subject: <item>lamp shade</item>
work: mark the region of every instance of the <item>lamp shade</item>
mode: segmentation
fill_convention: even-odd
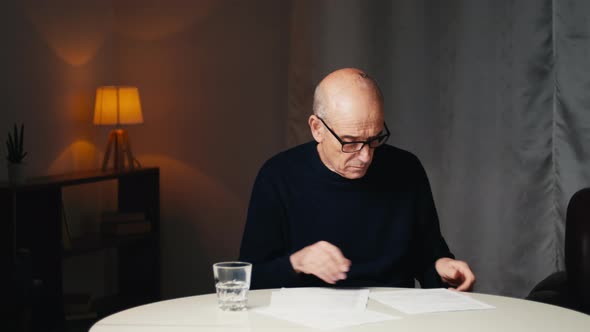
[[[143,123],[143,119],[138,89],[136,87],[124,86],[104,86],[97,88],[96,93],[95,107],[93,124],[98,125],[115,125],[138,124]]]

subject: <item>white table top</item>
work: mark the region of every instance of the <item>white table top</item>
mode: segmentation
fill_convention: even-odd
[[[435,332],[450,331],[454,332],[467,331],[533,331],[537,332],[550,331],[590,331],[590,315],[546,304],[506,297],[472,293],[466,293],[471,297],[496,307],[496,309],[407,315],[369,298],[367,309],[401,317],[402,319],[355,326],[330,331],[368,331],[381,332],[422,331]],[[208,294],[158,302],[133,308],[114,314],[99,321],[91,328],[89,332],[138,332],[231,331],[283,331],[296,332],[313,330],[307,327],[250,311],[236,312],[225,312],[217,308],[217,299],[215,294]],[[249,291],[248,308],[254,308],[269,305],[271,290]],[[375,291],[394,290],[388,288],[372,288],[371,292]]]

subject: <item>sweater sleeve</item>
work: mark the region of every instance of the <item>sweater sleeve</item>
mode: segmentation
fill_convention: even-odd
[[[266,163],[260,171],[256,179],[252,192],[240,250],[240,260],[252,263],[251,289],[287,287],[298,279],[298,275],[292,268],[289,259],[290,251],[287,221],[284,208],[278,188],[278,183],[273,180],[273,173]]]
[[[445,240],[442,235],[440,229],[439,221],[428,178],[426,172],[421,164],[417,159],[417,184],[415,212],[416,218],[414,244],[415,259],[414,262],[415,266],[414,270],[415,278],[419,281],[422,288],[430,288],[447,287],[442,281],[435,268],[435,263],[439,258],[446,257],[454,258],[454,256],[450,251]]]

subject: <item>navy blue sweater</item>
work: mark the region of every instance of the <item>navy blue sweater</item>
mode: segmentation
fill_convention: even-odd
[[[442,257],[453,257],[440,232],[438,219],[427,176],[419,160],[409,152],[387,145],[377,148],[371,165],[363,178],[352,180],[344,178],[328,169],[321,160],[317,151],[317,143],[312,141],[283,152],[268,160],[259,171],[253,189],[240,251],[240,260],[253,263],[251,288],[331,286],[317,277],[294,272],[288,257],[298,250],[322,240],[329,242],[338,247],[352,263],[346,279],[338,282],[335,286],[350,287],[413,287],[416,278],[423,287],[443,287],[442,283],[434,268],[435,261]]]

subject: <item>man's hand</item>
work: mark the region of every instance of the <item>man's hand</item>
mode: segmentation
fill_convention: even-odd
[[[348,272],[351,264],[350,260],[345,258],[339,248],[325,241],[320,241],[295,252],[290,257],[290,261],[292,266],[297,273],[302,272],[306,274],[313,274],[329,284],[335,284],[338,280],[342,280],[346,279],[346,272]]]
[[[460,291],[469,291],[472,289],[475,282],[475,277],[469,266],[465,262],[448,258],[441,258],[436,261],[435,266],[437,272],[443,281],[454,287],[453,289]]]

